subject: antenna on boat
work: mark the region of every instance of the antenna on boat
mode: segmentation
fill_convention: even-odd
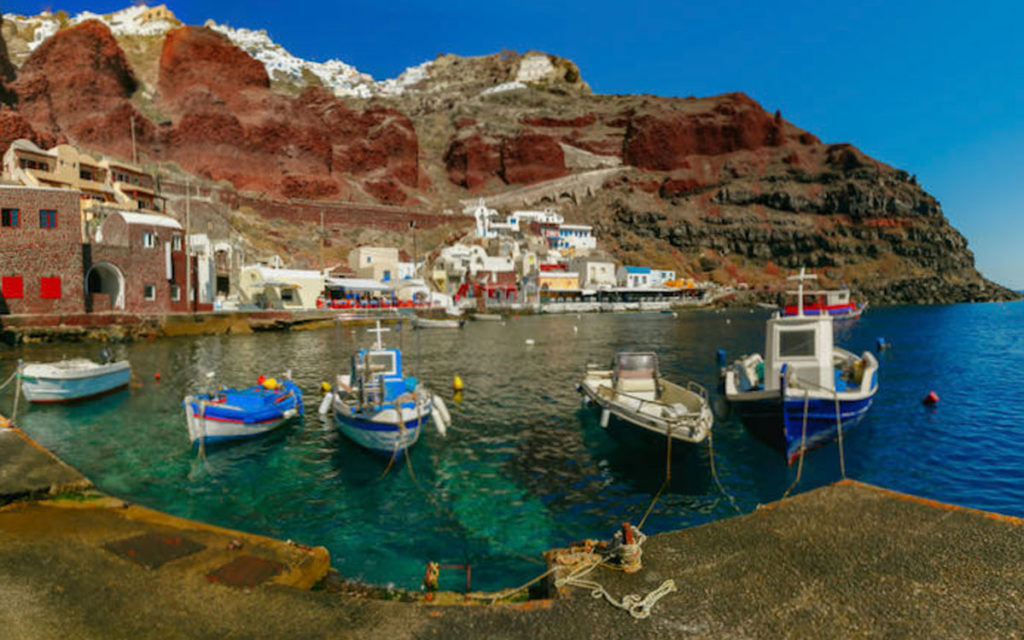
[[[390,331],[389,329],[381,327],[379,318],[376,322],[376,328],[366,330],[370,333],[376,334],[376,341],[377,339],[376,348],[377,350],[383,349],[381,338],[381,334]]]
[[[797,297],[797,316],[803,316],[803,293],[804,281],[807,280],[817,279],[817,274],[805,274],[805,267],[801,267],[799,275],[788,276],[787,280],[794,280],[798,281],[798,291],[788,293],[796,293]]]

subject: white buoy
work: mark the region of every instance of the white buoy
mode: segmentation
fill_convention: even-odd
[[[438,433],[444,438],[446,435],[447,429],[450,424],[450,415],[442,398],[434,393],[432,400],[433,409],[431,415]]]
[[[578,326],[574,325],[573,328],[574,333],[578,333]]]
[[[610,413],[609,409],[606,408],[602,410],[600,420],[600,426],[603,428],[607,428],[609,423]]]
[[[332,403],[333,397],[333,392],[325,394],[321,401],[318,411],[319,415],[327,415],[330,411]]]
[[[526,338],[525,343],[527,346],[531,346],[535,345],[535,341],[532,339],[527,339]]]

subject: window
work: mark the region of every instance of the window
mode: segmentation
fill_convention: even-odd
[[[181,297],[181,289],[180,285],[176,284],[170,284],[170,295],[172,301],[180,301]]]
[[[40,228],[57,228],[57,210],[40,210],[39,214],[40,216]]]
[[[282,289],[280,293],[281,293],[281,300],[284,302],[291,302],[295,301],[294,289]]]
[[[4,208],[2,211],[2,227],[20,227],[19,209],[12,209]]]
[[[156,299],[156,290],[155,285],[151,284],[145,284],[144,287],[144,300],[151,301]]]
[[[393,353],[370,352],[367,356],[367,371],[371,376],[375,377],[379,375],[395,375],[396,371],[395,364],[395,358]]]
[[[40,297],[43,299],[57,299],[61,298],[61,281],[60,277],[40,277]]]
[[[155,248],[155,234],[152,232],[142,232],[142,243],[145,248]]]
[[[815,354],[815,330],[800,330],[798,331],[784,331],[780,332],[779,355],[784,358],[789,357],[809,356],[813,357]]]
[[[84,180],[93,181],[93,174],[91,170],[82,168],[84,169],[80,169],[80,179]]]
[[[0,295],[7,299],[23,298],[23,281],[21,276],[3,276],[0,280]]]
[[[172,251],[182,251],[182,236],[177,234],[172,237]]]

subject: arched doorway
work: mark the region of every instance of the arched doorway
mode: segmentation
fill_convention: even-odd
[[[125,290],[123,273],[116,266],[108,262],[101,262],[91,267],[86,276],[86,293],[92,311],[123,310],[125,306]]]

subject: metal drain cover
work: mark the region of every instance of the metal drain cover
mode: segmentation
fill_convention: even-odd
[[[212,581],[234,587],[254,587],[282,572],[285,568],[284,564],[274,561],[248,555],[238,557],[208,574],[207,578]]]
[[[192,554],[205,548],[202,544],[180,536],[150,532],[133,537],[111,542],[104,545],[107,550],[150,569],[155,569],[170,561]]]

